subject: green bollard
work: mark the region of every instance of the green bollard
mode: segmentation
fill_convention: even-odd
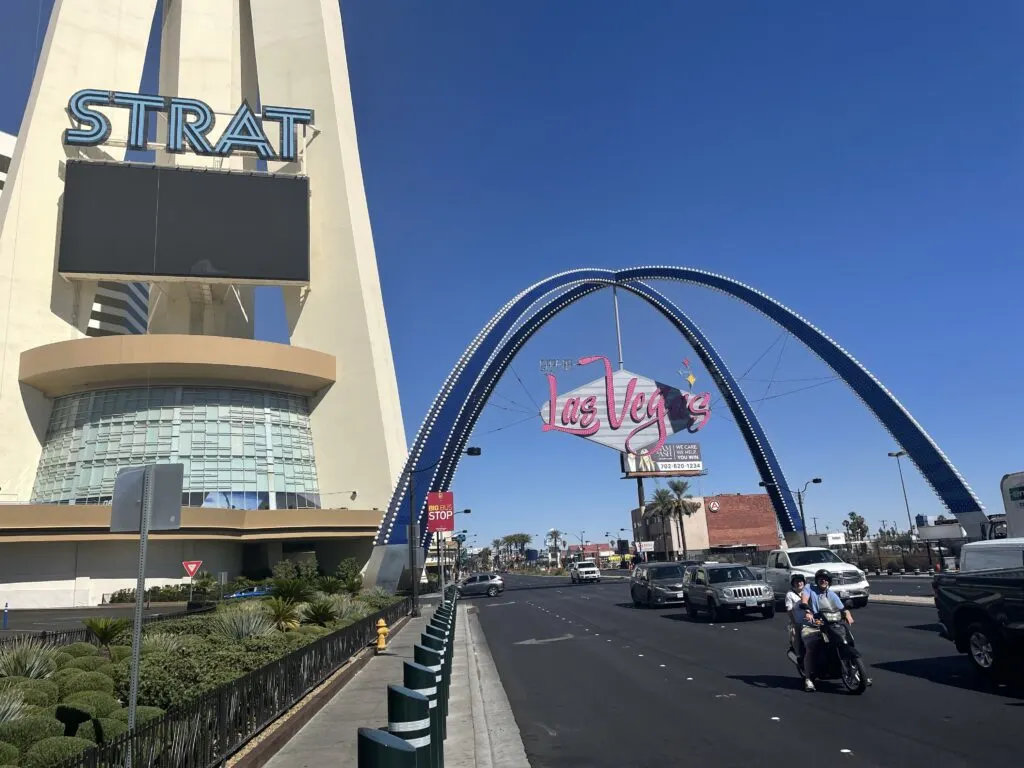
[[[421,645],[414,645],[414,662],[432,671],[438,692],[437,699],[438,704],[437,708],[440,722],[442,739],[446,737],[446,722],[442,690],[442,660],[439,652]]]
[[[443,643],[442,656],[443,673],[445,677],[446,684],[450,680],[452,652],[451,643],[451,635],[445,630],[440,628],[435,625],[426,625],[426,635],[439,639]]]
[[[416,768],[428,768],[431,749],[429,702],[426,696],[399,685],[392,684],[387,686],[388,732],[401,738],[415,748],[417,759]]]
[[[406,741],[385,731],[371,728],[359,728],[357,732],[357,768],[417,768],[417,750]]]
[[[440,710],[437,705],[438,689],[434,671],[426,666],[405,660],[403,664],[403,685],[407,688],[426,697],[429,703],[430,731],[431,746],[429,755],[430,759],[427,766],[418,766],[418,768],[443,768],[443,736],[441,731]]]
[[[439,639],[431,635],[425,634],[421,634],[421,645],[437,652],[440,658],[440,674],[441,678],[439,692],[439,705],[442,709],[441,714],[445,722],[448,714],[448,679],[445,664],[444,642]],[[444,730],[446,735],[446,725]]]

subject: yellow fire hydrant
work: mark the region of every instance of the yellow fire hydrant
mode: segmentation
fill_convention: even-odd
[[[377,642],[375,652],[377,654],[387,649],[386,640],[389,634],[389,630],[384,619],[379,619],[376,625],[377,637]]]

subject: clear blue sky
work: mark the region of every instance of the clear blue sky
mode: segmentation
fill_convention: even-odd
[[[582,265],[684,264],[717,270],[753,284],[802,313],[851,351],[901,399],[961,470],[991,512],[1002,509],[997,484],[1004,473],[1024,469],[1020,412],[1024,201],[1024,6],[1014,0],[963,2],[618,3],[599,1],[345,0],[342,4],[363,166],[406,424],[411,438],[449,368],[478,328],[515,292],[550,273]],[[616,453],[569,436],[541,433],[534,403],[545,397],[539,359],[615,353],[610,294],[600,294],[553,320],[522,353],[503,384],[472,438],[484,456],[464,461],[454,485],[457,505],[475,510],[467,522],[481,542],[514,531],[586,530],[588,540],[627,525],[636,486],[619,478]],[[871,522],[906,519],[889,436],[840,382],[797,392],[832,373],[763,318],[721,296],[669,284],[663,287],[705,329],[739,375],[759,359],[742,383],[758,409],[793,487],[816,475],[825,480],[808,494],[807,512],[822,530],[855,509]],[[38,42],[36,2],[5,3],[0,68],[0,130],[16,131],[28,92]],[[676,382],[680,359],[695,356],[652,310],[626,298],[622,303],[626,365],[632,370]],[[736,427],[721,408],[700,436],[709,475],[693,485],[702,492],[756,492],[758,477]],[[912,513],[938,514],[941,506],[913,468],[905,467]],[[269,339],[280,333],[280,313],[270,296],[260,307],[260,334]],[[567,375],[566,387],[596,377],[587,369]],[[43,29],[52,3],[42,0]],[[698,368],[698,388],[711,382]]]

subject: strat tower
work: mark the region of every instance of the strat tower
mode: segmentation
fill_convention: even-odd
[[[148,576],[152,584],[181,583],[183,560],[203,560],[203,570],[222,578],[265,575],[279,559],[315,553],[328,572],[344,557],[365,558],[406,456],[404,430],[358,152],[338,0],[163,0],[129,0],[56,0],[0,198],[0,501],[0,590],[14,608],[89,605],[134,582],[135,542],[109,530],[111,492],[118,469],[156,462],[181,462],[185,468],[181,531],[153,535]],[[281,286],[290,344],[254,340],[254,292],[261,286]],[[154,28],[160,43],[158,86],[142,93],[143,68]]]

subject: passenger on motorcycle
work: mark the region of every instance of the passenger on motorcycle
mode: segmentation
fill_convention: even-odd
[[[802,599],[801,595],[805,586],[805,577],[800,574],[793,574],[791,581],[791,589],[785,597],[785,607],[790,620],[788,629],[790,642],[790,646],[798,657],[803,657],[803,646],[798,628],[802,622],[804,611],[801,607]]]
[[[832,575],[827,569],[821,569],[816,572],[813,584],[808,586],[803,590],[801,608],[804,612],[800,624],[800,635],[804,645],[805,691],[815,691],[812,680],[814,660],[821,640],[821,634],[817,627],[814,616],[824,610],[842,611],[848,624],[853,625],[853,618],[851,612],[844,608],[843,600],[831,589]]]

